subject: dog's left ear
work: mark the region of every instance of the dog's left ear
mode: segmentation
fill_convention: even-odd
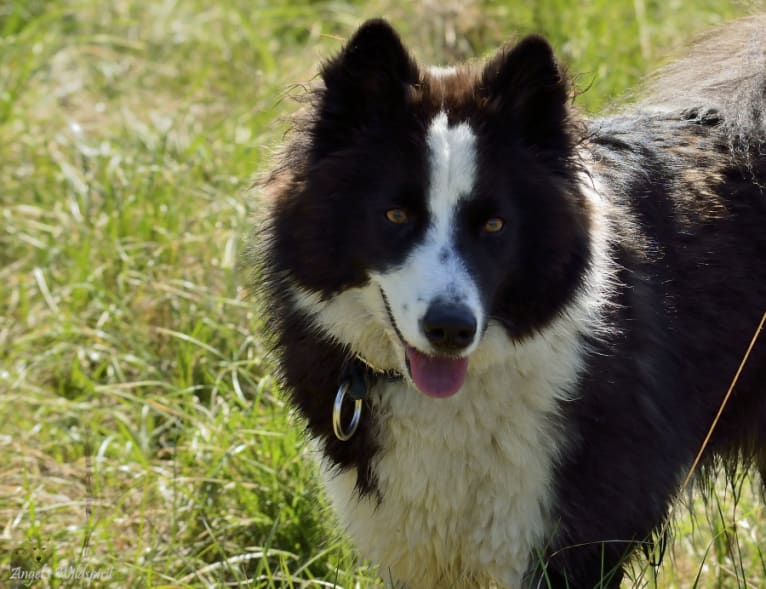
[[[566,122],[568,118],[569,88],[566,76],[557,62],[550,44],[542,36],[530,35],[521,40],[518,44],[501,49],[486,65],[482,73],[480,90],[490,114],[505,132],[516,133],[526,142],[541,146],[557,146],[566,136]]]

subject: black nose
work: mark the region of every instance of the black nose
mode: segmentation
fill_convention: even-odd
[[[469,346],[473,341],[477,327],[476,319],[470,309],[464,305],[444,302],[434,302],[429,307],[421,323],[423,332],[429,341],[437,350],[447,352],[460,350]]]

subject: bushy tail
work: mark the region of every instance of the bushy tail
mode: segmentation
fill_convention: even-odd
[[[721,129],[727,133],[731,145],[736,151],[763,156],[763,149],[766,144],[766,15],[759,15],[732,22],[702,37],[686,57],[660,70],[651,84],[646,103],[664,110],[683,110],[721,123]]]

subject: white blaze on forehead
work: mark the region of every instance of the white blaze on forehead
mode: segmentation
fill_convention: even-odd
[[[428,69],[428,73],[429,73],[436,78],[444,78],[452,76],[456,74],[458,70],[457,66],[430,66]]]
[[[388,301],[391,315],[405,342],[427,353],[432,352],[431,346],[421,329],[421,321],[430,305],[439,299],[469,307],[480,327],[485,320],[478,289],[455,247],[456,214],[461,200],[470,196],[475,183],[476,169],[476,137],[467,122],[449,126],[446,113],[441,112],[431,123],[427,136],[427,142],[430,167],[429,189],[427,196],[430,223],[423,241],[414,248],[401,265],[385,273],[372,275],[373,280],[378,284]],[[479,341],[477,341],[464,352],[471,353]]]
[[[442,112],[433,121],[428,131],[427,140],[430,153],[431,174],[429,196],[429,207],[436,223],[449,222],[459,200],[469,195],[474,186],[476,171],[476,137],[467,122],[449,127],[446,113]]]

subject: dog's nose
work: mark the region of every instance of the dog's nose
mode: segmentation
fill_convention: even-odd
[[[422,330],[429,341],[438,351],[453,352],[461,350],[467,347],[473,342],[477,327],[476,319],[470,309],[464,305],[444,302],[434,302],[429,307],[421,322]]]

